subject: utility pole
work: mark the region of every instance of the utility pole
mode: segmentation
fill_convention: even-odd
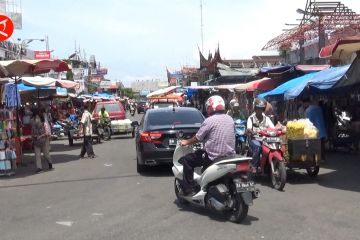
[[[204,44],[203,40],[204,42],[203,35],[203,7],[202,0],[200,0],[200,6],[201,22],[201,38],[202,52],[204,52]]]
[[[48,35],[45,35],[45,41],[46,47],[46,51],[49,51],[50,47],[49,49],[49,42]]]

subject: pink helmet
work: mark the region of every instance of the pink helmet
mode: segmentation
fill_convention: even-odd
[[[221,97],[217,95],[213,95],[215,96],[211,96],[206,102],[206,106],[205,104],[207,111],[208,115],[212,115],[215,112],[220,111],[224,111],[225,109],[225,103],[222,97]]]

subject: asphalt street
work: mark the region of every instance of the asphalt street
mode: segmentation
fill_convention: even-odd
[[[312,179],[300,171],[289,173],[289,179],[284,192],[273,190],[264,179],[258,181],[261,195],[249,210],[249,215],[243,224],[235,224],[210,214],[204,209],[193,206],[179,206],[176,200],[173,187],[173,178],[170,167],[155,168],[145,175],[139,175],[136,171],[136,161],[134,139],[118,136],[109,141],[93,146],[98,157],[94,159],[78,159],[81,142],[75,142],[75,147],[69,147],[66,141],[53,141],[51,154],[54,161],[55,171],[46,171],[40,174],[34,174],[33,156],[27,154],[26,158],[27,166],[20,169],[17,175],[9,178],[5,177],[0,178],[0,240],[34,240],[65,239],[69,240],[131,239],[223,239],[360,239],[360,156],[344,152],[329,155],[327,163],[323,166],[317,179]]]

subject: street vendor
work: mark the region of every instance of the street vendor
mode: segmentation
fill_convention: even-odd
[[[309,119],[318,130],[319,132],[319,136],[321,140],[321,157],[324,162],[325,160],[325,146],[327,135],[326,125],[325,122],[324,118],[324,114],[320,106],[316,104],[313,102],[311,102],[309,98],[305,98],[302,100],[305,111],[305,117]]]

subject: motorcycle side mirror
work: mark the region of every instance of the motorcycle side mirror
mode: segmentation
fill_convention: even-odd
[[[139,125],[138,121],[133,121],[131,124],[132,127],[138,127]]]

